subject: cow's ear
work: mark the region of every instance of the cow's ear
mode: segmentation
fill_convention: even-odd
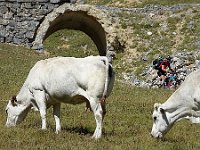
[[[165,112],[164,108],[160,107],[160,111],[163,115]]]
[[[11,100],[12,107],[13,106],[17,106],[17,101],[16,96],[13,96]]]
[[[161,104],[159,103],[155,103],[154,106],[154,110],[156,110],[156,112]]]

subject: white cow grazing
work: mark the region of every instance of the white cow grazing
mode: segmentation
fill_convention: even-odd
[[[42,122],[42,129],[46,129],[46,110],[53,104],[53,114],[55,119],[56,127],[56,133],[61,132],[60,113],[60,108],[61,102],[73,104],[77,104],[85,102],[89,104],[94,114],[96,122],[96,128],[94,133],[93,138],[97,139],[101,137],[102,133],[102,124],[103,118],[105,114],[105,100],[109,95],[113,87],[114,81],[114,73],[111,66],[108,61],[107,57],[101,56],[90,56],[85,58],[63,57],[57,57],[39,61],[35,65],[30,71],[28,76],[20,91],[17,96],[12,98],[8,103],[6,110],[8,115],[6,125],[8,127],[14,126],[22,122],[26,116],[32,106],[36,108],[40,111]]]
[[[152,117],[153,119],[153,125],[151,133],[152,136],[156,138],[162,138],[170,129],[174,124],[176,122],[186,117],[190,119],[193,122],[197,121],[196,124],[199,120],[195,118],[200,116],[200,81],[199,83],[200,77],[200,69],[189,74],[181,85],[169,98],[165,103],[161,104],[155,103],[154,105],[154,109]]]

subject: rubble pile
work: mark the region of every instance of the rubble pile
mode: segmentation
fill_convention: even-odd
[[[181,84],[184,80],[187,75],[192,72],[199,68],[200,68],[200,62],[198,59],[198,51],[195,51],[191,52],[181,52],[171,55],[171,62],[170,64],[172,69],[175,70],[175,71],[168,74],[169,77],[171,74],[175,75],[177,79],[175,80],[179,83],[173,85],[169,88],[178,88],[174,86],[176,86]],[[140,75],[145,78],[143,80],[137,78],[134,74],[128,73],[123,73],[122,76],[124,80],[132,85],[133,85],[145,88],[158,88],[163,86],[163,82],[162,82],[157,74],[157,70],[155,68],[154,70],[153,64],[150,64],[144,69],[142,74]]]

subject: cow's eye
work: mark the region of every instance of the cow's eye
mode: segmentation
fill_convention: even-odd
[[[7,109],[5,110],[6,114],[8,114],[8,110]]]
[[[153,120],[156,121],[157,117],[156,118],[154,115]]]

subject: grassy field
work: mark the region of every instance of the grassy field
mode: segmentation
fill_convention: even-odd
[[[96,141],[90,138],[94,131],[95,127],[95,121],[92,113],[86,113],[84,110],[85,104],[73,106],[74,105],[62,105],[61,111],[62,131],[59,135],[54,133],[55,129],[55,125],[51,109],[48,110],[47,121],[48,119],[48,130],[43,132],[40,128],[41,124],[40,116],[38,112],[31,111],[23,123],[14,128],[6,128],[4,127],[6,119],[5,108],[8,99],[19,91],[30,69],[36,61],[46,58],[48,56],[36,53],[32,50],[27,49],[22,47],[18,47],[4,44],[0,44],[0,107],[0,149],[5,149],[9,150],[14,149],[52,149],[92,149],[90,150],[98,149],[120,150],[133,149],[150,149],[154,150],[158,149],[199,149],[200,147],[199,141],[200,137],[200,125],[192,125],[187,121],[183,121],[177,124],[167,135],[163,141],[151,138],[150,133],[152,122],[151,117],[152,107],[155,102],[163,102],[170,96],[173,91],[163,90],[154,90],[137,88],[117,82],[116,81],[112,95],[107,100],[107,114],[104,121],[104,132],[103,136],[100,140]],[[56,51],[50,51],[52,47],[51,37],[46,41],[45,45],[48,50],[50,57],[58,55],[63,55],[67,56],[66,51],[56,48]],[[91,49],[96,49],[92,45]]]

